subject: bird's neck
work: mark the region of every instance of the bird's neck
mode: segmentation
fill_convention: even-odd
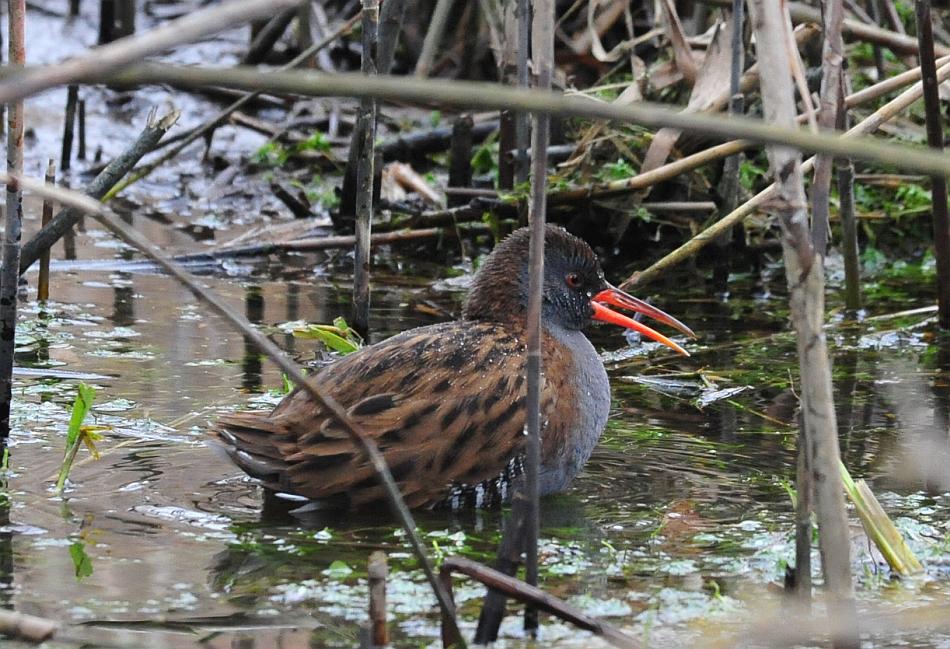
[[[467,320],[477,320],[504,323],[524,322],[527,302],[527,278],[526,269],[521,265],[510,263],[500,263],[490,258],[475,277],[463,309],[463,318]]]

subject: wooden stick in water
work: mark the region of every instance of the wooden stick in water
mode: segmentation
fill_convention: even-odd
[[[8,177],[6,184],[6,208],[2,257],[3,264],[0,270],[0,447],[5,447],[10,428],[10,414],[12,395],[12,374],[14,359],[14,345],[17,316],[17,299],[21,242],[22,214],[22,193],[18,179]],[[8,111],[7,146],[7,167],[13,174],[22,173],[24,149],[24,105],[22,100],[9,102]],[[8,16],[10,59],[11,64],[21,66],[25,64],[25,0],[9,0]]]
[[[58,628],[58,624],[51,620],[12,611],[0,610],[0,635],[36,643],[41,643],[52,638]]]
[[[49,276],[50,250],[48,247],[40,257],[40,265],[38,281],[38,292],[37,299],[43,303],[49,299]],[[50,198],[44,198],[42,209],[42,226],[46,227],[52,218],[53,202]],[[50,157],[45,177],[45,183],[52,185],[55,181],[55,171],[54,160]]]
[[[518,600],[554,615],[596,635],[612,645],[626,649],[638,649],[642,645],[635,639],[609,623],[593,618],[560,599],[536,587],[477,562],[459,557],[449,557],[443,562],[442,572],[452,572],[464,574],[507,596]]]
[[[550,140],[550,115],[537,113],[533,117],[532,137],[531,184],[528,217],[531,232],[529,250],[529,291],[527,315],[527,391],[525,487],[529,505],[525,535],[525,581],[532,586],[538,586],[538,541],[540,524],[539,483],[540,478],[541,428],[540,399],[542,363],[542,347],[541,316],[544,282],[544,255],[547,185],[547,152]],[[536,86],[540,91],[551,90],[554,64],[554,29],[555,13],[554,0],[534,0],[533,5],[532,44],[531,52],[537,75]],[[538,625],[537,609],[529,605],[525,610],[525,630],[536,636]]]
[[[78,86],[74,84],[70,84],[67,89],[67,99],[65,111],[61,158],[60,168],[63,173],[69,170],[71,161],[73,138],[76,119],[76,112],[78,97]]]
[[[369,328],[370,280],[370,240],[374,209],[375,149],[377,104],[375,99],[365,98],[361,100],[357,126],[354,136],[360,138],[359,155],[356,171],[356,214],[355,233],[352,326],[364,339],[368,337]],[[362,73],[368,76],[376,76],[375,52],[377,45],[379,9],[379,0],[363,0],[362,13]]]
[[[78,104],[78,141],[77,160],[86,160],[86,107],[84,99],[79,99]]]
[[[371,554],[368,565],[369,607],[369,615],[372,632],[372,642],[375,647],[384,647],[389,645],[389,635],[387,623],[386,582],[388,574],[388,566],[386,554],[381,551],[376,551]]]

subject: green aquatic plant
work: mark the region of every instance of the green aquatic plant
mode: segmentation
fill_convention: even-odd
[[[279,143],[273,142],[268,142],[259,148],[252,156],[252,162],[262,166],[273,167],[281,167],[286,164],[290,156],[288,149]]]
[[[75,576],[78,582],[93,574],[93,567],[91,559],[85,551],[85,541],[81,539],[70,544],[69,549],[69,553],[73,563]]]
[[[498,168],[498,143],[490,140],[488,140],[479,147],[472,155],[471,164],[473,172],[477,175],[489,174],[497,178]]]
[[[326,154],[331,153],[331,144],[324,133],[317,131],[306,139],[287,146],[277,142],[268,142],[262,146],[252,155],[251,160],[256,164],[269,167],[282,167],[294,156],[306,151],[315,151]]]
[[[311,204],[316,203],[326,210],[331,210],[339,205],[340,198],[333,183],[327,180],[319,174],[314,174],[309,183],[294,179],[290,181],[291,185],[301,190]]]
[[[84,426],[83,422],[92,406],[95,396],[95,389],[84,383],[80,383],[77,390],[77,395],[74,401],[67,432],[66,447],[62,464],[59,472],[55,489],[57,495],[62,495],[70,470],[81,445],[85,445],[95,459],[99,459],[99,452],[94,444],[104,438],[97,432],[103,427],[93,426]]]
[[[769,177],[768,172],[768,168],[763,159],[758,158],[752,159],[745,159],[740,163],[739,174],[740,183],[743,189],[750,192],[754,190],[757,183],[761,183]]]
[[[603,181],[614,181],[625,180],[638,174],[638,172],[630,162],[624,158],[620,158],[614,162],[603,165],[597,177]]]
[[[363,346],[363,341],[359,334],[348,325],[344,318],[339,317],[334,320],[332,325],[320,324],[309,325],[305,327],[295,328],[292,333],[295,337],[320,340],[327,348],[345,355],[358,350]]]

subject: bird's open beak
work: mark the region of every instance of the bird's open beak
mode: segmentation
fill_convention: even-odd
[[[626,316],[610,309],[605,305],[611,305],[641,313],[667,325],[671,326],[692,338],[696,337],[692,330],[680,321],[659,309],[608,284],[607,288],[593,296],[591,303],[594,310],[593,319],[613,324],[637,331],[651,339],[659,342],[686,356],[690,356],[688,352],[679,345],[662,334],[649,327]]]

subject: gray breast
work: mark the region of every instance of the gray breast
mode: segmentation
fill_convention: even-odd
[[[540,489],[542,495],[563,491],[577,475],[590,457],[603,432],[608,418],[611,401],[609,381],[601,359],[585,335],[580,331],[554,327],[545,329],[546,333],[553,336],[571,351],[576,369],[572,377],[577,398],[576,419],[571,427],[570,440],[566,453],[556,459],[556,464],[546,464],[541,466]]]

